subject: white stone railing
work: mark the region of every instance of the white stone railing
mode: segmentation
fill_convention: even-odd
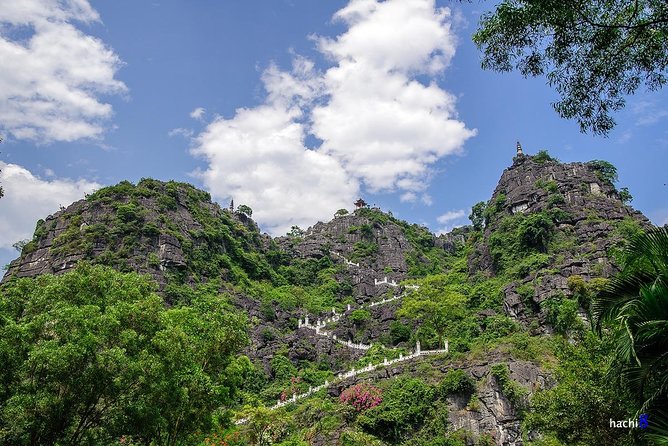
[[[316,335],[318,335],[329,338],[338,343],[350,348],[365,351],[371,348],[372,344],[354,343],[350,340],[344,341],[340,339],[337,339],[337,335],[330,332],[324,331],[322,329],[325,325],[323,321],[320,320],[314,325],[308,323],[308,316],[305,323],[300,318],[299,324],[299,328],[304,328],[314,330]]]
[[[393,279],[390,281],[388,281],[388,277],[386,275],[383,280],[374,279],[374,285],[377,286],[381,285],[386,284],[393,287],[397,287],[400,285]]]
[[[372,307],[384,304],[395,301],[401,299],[407,295],[407,293],[403,293],[403,294],[389,298],[384,298],[380,301],[374,302],[369,303],[367,306]]]
[[[270,407],[269,410],[274,410],[307,397],[323,389],[327,388],[332,384],[365,373],[401,362],[413,360],[422,356],[448,353],[449,350],[448,341],[444,340],[444,349],[430,350],[421,350],[419,341],[417,342],[415,351],[407,356],[400,355],[399,357],[391,360],[384,358],[383,362],[374,365],[370,363],[365,367],[358,369],[353,368],[349,371],[344,373],[339,373],[332,382],[326,380],[324,384],[316,387],[310,387],[307,392],[300,394],[294,393],[291,398],[284,400],[278,400],[276,404]],[[248,418],[242,418],[235,421],[236,426],[248,422]]]

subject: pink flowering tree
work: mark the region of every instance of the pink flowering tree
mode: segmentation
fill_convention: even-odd
[[[341,403],[347,404],[352,406],[359,412],[366,410],[379,405],[382,401],[382,392],[379,388],[367,383],[361,383],[352,386],[343,391],[340,396]]]

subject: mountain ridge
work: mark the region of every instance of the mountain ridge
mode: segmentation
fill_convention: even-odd
[[[233,307],[248,317],[250,342],[243,351],[252,362],[257,383],[244,385],[238,409],[245,418],[243,405],[273,405],[286,391],[321,386],[324,381],[350,369],[411,353],[419,341],[425,349],[437,349],[448,339],[451,351],[445,356],[422,358],[339,381],[318,398],[338,398],[346,389],[362,382],[415,377],[436,386],[456,369],[465,371],[476,391],[450,394],[439,400],[448,416],[449,432],[464,430],[464,444],[478,444],[487,437],[496,444],[524,445],[522,422],[527,402],[542,389],[558,386],[551,371],[558,350],[550,336],[579,337],[590,318],[589,299],[619,268],[617,257],[628,237],[652,226],[642,214],[624,203],[615,185],[615,167],[601,161],[563,164],[543,153],[517,156],[503,173],[489,201],[473,206],[472,224],[438,236],[422,226],[408,223],[376,208],[360,208],[351,213],[340,212],[331,220],[274,239],[260,232],[247,207],[224,209],[211,201],[210,195],[187,184],[143,179],[136,185],[126,182],[101,190],[38,223],[35,234],[18,259],[12,262],[2,281],[5,285],[14,278],[66,273],[85,261],[152,276],[167,305],[187,305],[192,292],[204,289],[224,294]],[[344,419],[334,431],[315,435],[309,445],[339,444],[352,426]],[[316,329],[304,323],[306,316],[323,324]],[[426,434],[421,423],[415,424],[416,438]],[[384,435],[368,426],[365,432]],[[295,429],[308,429],[307,423]]]

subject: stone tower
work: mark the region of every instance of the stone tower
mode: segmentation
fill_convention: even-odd
[[[517,141],[516,150],[517,148],[517,156],[519,156],[523,155],[523,152],[522,147],[519,141]]]

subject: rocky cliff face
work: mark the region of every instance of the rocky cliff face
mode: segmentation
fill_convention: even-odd
[[[300,237],[279,237],[276,241],[279,247],[291,257],[305,259],[329,256],[334,262],[346,266],[337,275],[337,280],[350,282],[354,289],[353,295],[359,304],[371,298],[379,296],[387,292],[391,287],[375,285],[377,281],[399,282],[411,276],[410,266],[407,261],[411,260],[415,264],[429,264],[430,260],[420,254],[421,248],[434,249],[442,253],[453,252],[456,238],[437,237],[430,233],[427,228],[416,225],[408,225],[393,218],[377,209],[360,209],[348,215],[337,216],[328,223],[319,222],[308,230]]]
[[[263,251],[265,242],[260,235],[257,226],[245,215],[224,210],[210,201],[209,194],[182,183],[143,180],[135,186],[127,182],[97,192],[38,222],[33,239],[24,248],[19,258],[10,263],[2,282],[14,277],[32,277],[42,274],[60,274],[69,271],[80,261],[85,260],[109,265],[124,271],[134,271],[152,276],[162,289],[171,275],[180,275],[183,282],[194,283],[195,275],[199,281],[203,276],[230,278],[229,269],[224,267],[203,271],[194,264],[194,256],[205,251],[234,257],[241,248],[247,251]]]
[[[522,155],[515,158],[512,166],[505,170],[487,206],[484,236],[469,259],[469,268],[472,273],[480,271],[493,275],[504,271],[503,261],[495,257],[494,247],[502,242],[501,238],[512,239],[523,217],[544,216],[552,222],[552,226],[543,228],[549,241],[537,250],[542,256],[535,256],[536,265],[527,265],[527,270],[539,268],[524,275],[521,269],[514,271],[514,279],[504,290],[504,304],[506,313],[527,323],[536,312],[543,323],[545,315],[540,304],[546,299],[559,293],[572,295],[567,279],[572,276],[580,276],[586,281],[596,278],[608,278],[618,270],[614,254],[622,245],[623,239],[638,229],[646,229],[652,226],[645,216],[624,203],[612,182],[613,173],[602,171],[599,162],[564,164],[552,159],[539,160],[530,156]]]

